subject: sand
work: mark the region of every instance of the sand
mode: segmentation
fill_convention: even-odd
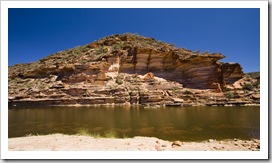
[[[32,136],[13,138],[8,138],[8,147],[9,151],[256,151],[260,150],[260,142],[258,139],[244,140],[233,139],[229,140],[222,140],[218,141],[213,139],[210,139],[206,141],[198,142],[188,142],[174,141],[174,142],[163,140],[153,137],[139,137],[119,139],[120,138],[96,138],[88,136],[69,135],[57,134],[51,134],[53,135]]]

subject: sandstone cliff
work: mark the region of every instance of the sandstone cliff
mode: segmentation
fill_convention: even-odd
[[[36,62],[25,64],[19,64],[9,67],[9,105],[30,104],[59,105],[74,104],[129,104],[164,105],[180,105],[243,104],[254,104],[259,103],[259,98],[256,98],[259,90],[256,86],[257,79],[246,79],[242,71],[242,67],[237,63],[223,63],[218,61],[226,56],[219,53],[210,54],[206,53],[193,52],[184,48],[177,48],[172,45],[150,38],[145,37],[134,34],[117,35],[109,36],[93,42],[85,46],[81,46],[55,53]],[[248,96],[245,96],[240,92],[244,90],[242,86],[249,83],[252,86]],[[213,92],[213,99],[208,100],[204,95]],[[228,96],[222,92],[231,92]]]

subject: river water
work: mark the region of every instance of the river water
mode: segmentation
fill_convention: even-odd
[[[53,107],[10,107],[8,111],[8,132],[9,138],[14,137],[19,137],[29,135],[37,135],[57,133],[74,134],[83,129],[91,133],[96,133],[102,135],[108,132],[112,132],[116,133],[118,137],[125,137],[144,136],[155,137],[167,140],[196,141],[200,141],[210,139],[216,139],[218,140],[235,138],[240,139],[260,138],[260,106],[228,107],[209,107],[205,106],[197,107],[169,107],[152,109],[148,109],[140,107],[123,107],[119,106],[111,107],[77,107],[55,106]]]

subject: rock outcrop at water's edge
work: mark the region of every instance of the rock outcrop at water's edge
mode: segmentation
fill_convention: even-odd
[[[55,53],[44,58],[36,62],[25,64],[19,64],[9,67],[9,105],[28,105],[32,104],[49,105],[67,105],[82,104],[86,105],[107,104],[142,105],[184,106],[199,105],[254,105],[259,104],[260,96],[259,79],[253,79],[243,73],[242,68],[238,63],[223,63],[218,61],[226,56],[219,53],[210,54],[206,53],[193,52],[184,48],[176,48],[172,45],[149,38],[133,34],[112,35],[101,39],[85,46],[81,46]]]

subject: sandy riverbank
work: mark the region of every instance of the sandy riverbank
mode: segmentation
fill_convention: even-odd
[[[164,150],[171,151],[232,151],[251,151],[260,150],[260,142],[258,139],[246,140],[237,140],[239,139],[225,140],[218,141],[211,139],[206,141],[200,142],[184,142],[176,141],[174,142],[162,140],[154,137],[138,137],[121,139],[113,138],[95,138],[88,136],[67,135],[59,134],[51,134],[53,135],[33,136],[14,138],[8,138],[8,147],[10,151],[106,151],[113,150],[118,151],[160,151]]]

